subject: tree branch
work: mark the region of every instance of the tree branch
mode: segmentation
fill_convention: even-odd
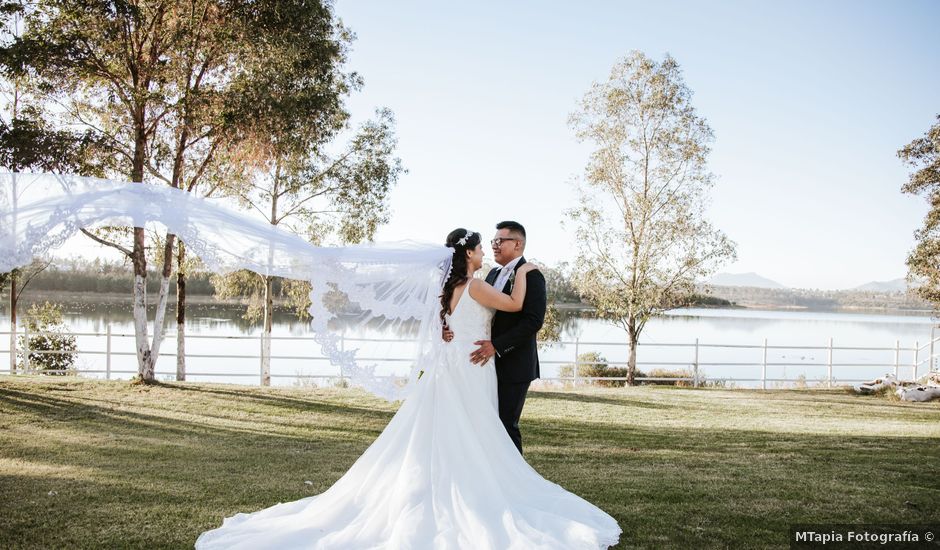
[[[187,192],[193,190],[204,173],[207,167],[214,157],[214,154],[219,144],[218,140],[211,145],[211,146],[196,172],[190,179],[189,183],[186,187]]]
[[[46,262],[38,269],[33,272],[20,286],[18,291],[13,298],[13,301],[16,302],[31,280],[37,275],[46,269],[52,264],[51,260]],[[13,290],[11,287],[11,293]]]
[[[336,190],[338,188],[332,187],[328,188],[323,188],[320,192],[312,193],[303,199],[296,203],[279,217],[275,223],[278,223],[291,215],[302,207],[302,205],[310,200]]]
[[[120,251],[130,258],[133,258],[133,254],[130,250],[115,243],[106,240],[101,238],[84,228],[80,228],[82,232],[89,237],[99,243],[116,249]]]

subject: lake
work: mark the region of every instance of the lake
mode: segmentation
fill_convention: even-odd
[[[733,381],[739,387],[760,387],[762,371],[766,373],[766,387],[784,387],[792,384],[778,380],[802,378],[809,384],[820,383],[827,377],[830,337],[832,341],[832,377],[837,384],[865,380],[896,370],[902,379],[912,378],[915,360],[920,363],[918,374],[926,373],[934,319],[924,314],[893,314],[842,312],[693,308],[677,310],[649,321],[639,340],[638,368],[645,372],[658,368],[673,370],[691,369],[697,352],[700,376]],[[208,302],[191,305],[187,311],[187,334],[196,338],[187,338],[188,379],[257,384],[260,324],[243,321],[241,306]],[[339,371],[320,355],[319,346],[310,340],[309,326],[288,312],[279,310],[274,315],[272,375],[274,384],[322,384],[330,381],[308,377],[337,376]],[[543,378],[556,377],[560,366],[574,361],[575,353],[598,352],[613,365],[627,362],[626,334],[622,329],[602,320],[569,315],[564,317],[562,342],[547,346],[540,352]],[[127,303],[100,303],[92,301],[68,301],[63,308],[66,324],[76,333],[105,333],[111,325],[113,352],[127,354],[112,356],[111,377],[126,378],[136,371],[131,310]],[[402,335],[347,333],[346,349],[359,348],[359,357],[374,359],[381,372],[403,372],[406,362],[383,359],[407,359],[410,346],[395,342],[356,342],[355,337],[398,338]],[[104,370],[105,336],[78,336],[78,350],[102,354],[81,354],[76,362],[81,370]],[[158,379],[172,379],[175,372],[175,315],[168,311],[167,336],[158,365]],[[0,364],[5,371],[8,360],[8,337],[0,338]],[[3,312],[3,328],[9,327],[9,310]],[[762,366],[766,338],[767,367]],[[915,354],[915,344],[923,349]],[[236,356],[221,358],[212,355]]]

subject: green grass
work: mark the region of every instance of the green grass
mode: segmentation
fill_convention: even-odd
[[[940,491],[935,477],[940,465],[940,403],[917,404],[847,394],[844,390],[782,390],[770,391],[654,387],[530,392],[522,424],[528,461],[547,478],[599,505],[617,519],[623,530],[620,548],[786,547],[790,523],[940,523]],[[219,525],[223,517],[321,493],[344,472],[387,424],[396,407],[358,391],[339,389],[261,388],[187,383],[135,386],[128,383],[52,378],[1,377],[0,382],[0,548],[191,548],[199,532]]]

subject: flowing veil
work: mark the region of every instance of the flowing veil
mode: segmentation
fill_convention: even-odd
[[[441,286],[449,272],[452,248],[409,241],[393,243],[335,247],[316,247],[298,236],[229,208],[219,199],[205,199],[172,187],[59,174],[0,172],[0,273],[22,266],[56,248],[84,228],[112,225],[143,227],[153,223],[161,224],[183,241],[211,272],[222,273],[245,269],[264,275],[304,280],[311,282],[311,327],[325,357],[340,368],[350,382],[390,401],[405,398],[423,369],[430,368],[440,350],[439,297]],[[357,358],[357,349],[345,349],[339,344],[341,331],[358,328],[404,330],[417,336],[408,377],[380,373],[373,362]]]

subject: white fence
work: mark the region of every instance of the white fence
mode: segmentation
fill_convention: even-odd
[[[855,346],[835,346],[831,337],[826,345],[769,345],[767,338],[760,344],[733,344],[693,342],[687,343],[639,343],[637,368],[642,370],[651,368],[678,371],[684,375],[637,378],[637,382],[686,382],[695,386],[718,382],[749,382],[766,390],[769,382],[777,386],[805,382],[807,377],[795,378],[768,375],[769,368],[788,367],[825,369],[825,376],[816,379],[825,386],[869,380],[873,368],[881,369],[880,374],[890,371],[901,380],[915,380],[920,375],[937,370],[938,327],[933,327],[928,344],[902,347],[898,340],[893,347]],[[187,377],[243,379],[257,377],[260,385],[264,379],[261,356],[263,336],[190,334],[186,336],[187,343],[213,339],[223,344],[214,348],[227,348],[224,343],[258,341],[257,353],[187,353]],[[114,366],[116,359],[136,357],[132,334],[114,333],[109,324],[104,332],[80,332],[72,334],[81,340],[76,356],[91,359],[68,373],[107,378],[123,378],[137,374],[135,369]],[[552,346],[566,358],[542,359],[542,366],[599,364],[580,360],[584,352],[615,348],[624,351],[626,342],[599,342],[575,340],[556,343]],[[258,370],[226,371],[217,368],[188,370],[194,365],[189,359],[257,360]],[[177,378],[175,359],[175,334],[167,333],[160,356],[168,358],[158,362],[156,376],[172,379]],[[750,351],[761,358],[755,361],[702,361],[701,356],[711,350]],[[784,362],[768,360],[768,354],[777,350],[815,354],[825,353],[825,362]],[[689,359],[674,361],[643,361],[646,351],[656,348],[685,349]],[[572,368],[572,376],[545,376],[542,381],[578,384],[597,380],[622,381],[627,378],[614,376],[592,377],[579,376],[579,368]],[[29,362],[29,354],[66,352],[16,349],[19,369],[11,359],[8,374],[39,372]],[[272,378],[307,380],[343,381],[343,373],[337,369],[329,374],[271,373]],[[874,352],[894,358],[886,362],[839,362],[838,356],[847,352]],[[270,355],[272,361],[303,361],[305,365],[317,363],[329,368],[329,360],[320,354]],[[706,376],[705,368],[759,369],[760,376]],[[370,343],[401,344],[409,342],[405,339],[359,338],[343,337],[341,345],[357,347]],[[273,350],[277,341],[289,341],[294,344],[310,342],[310,347],[319,348],[310,336],[271,336]],[[411,361],[409,357],[375,356],[364,354],[359,360],[392,364]],[[625,366],[625,361],[604,361],[609,366]],[[868,370],[868,375],[852,377],[861,370]],[[3,340],[10,342],[10,331],[5,331]],[[911,360],[902,362],[902,354],[911,356]],[[0,354],[10,356],[8,345]],[[19,335],[28,338],[31,334],[24,330]],[[839,376],[834,376],[834,368],[839,370]],[[50,374],[63,372],[43,370]]]

